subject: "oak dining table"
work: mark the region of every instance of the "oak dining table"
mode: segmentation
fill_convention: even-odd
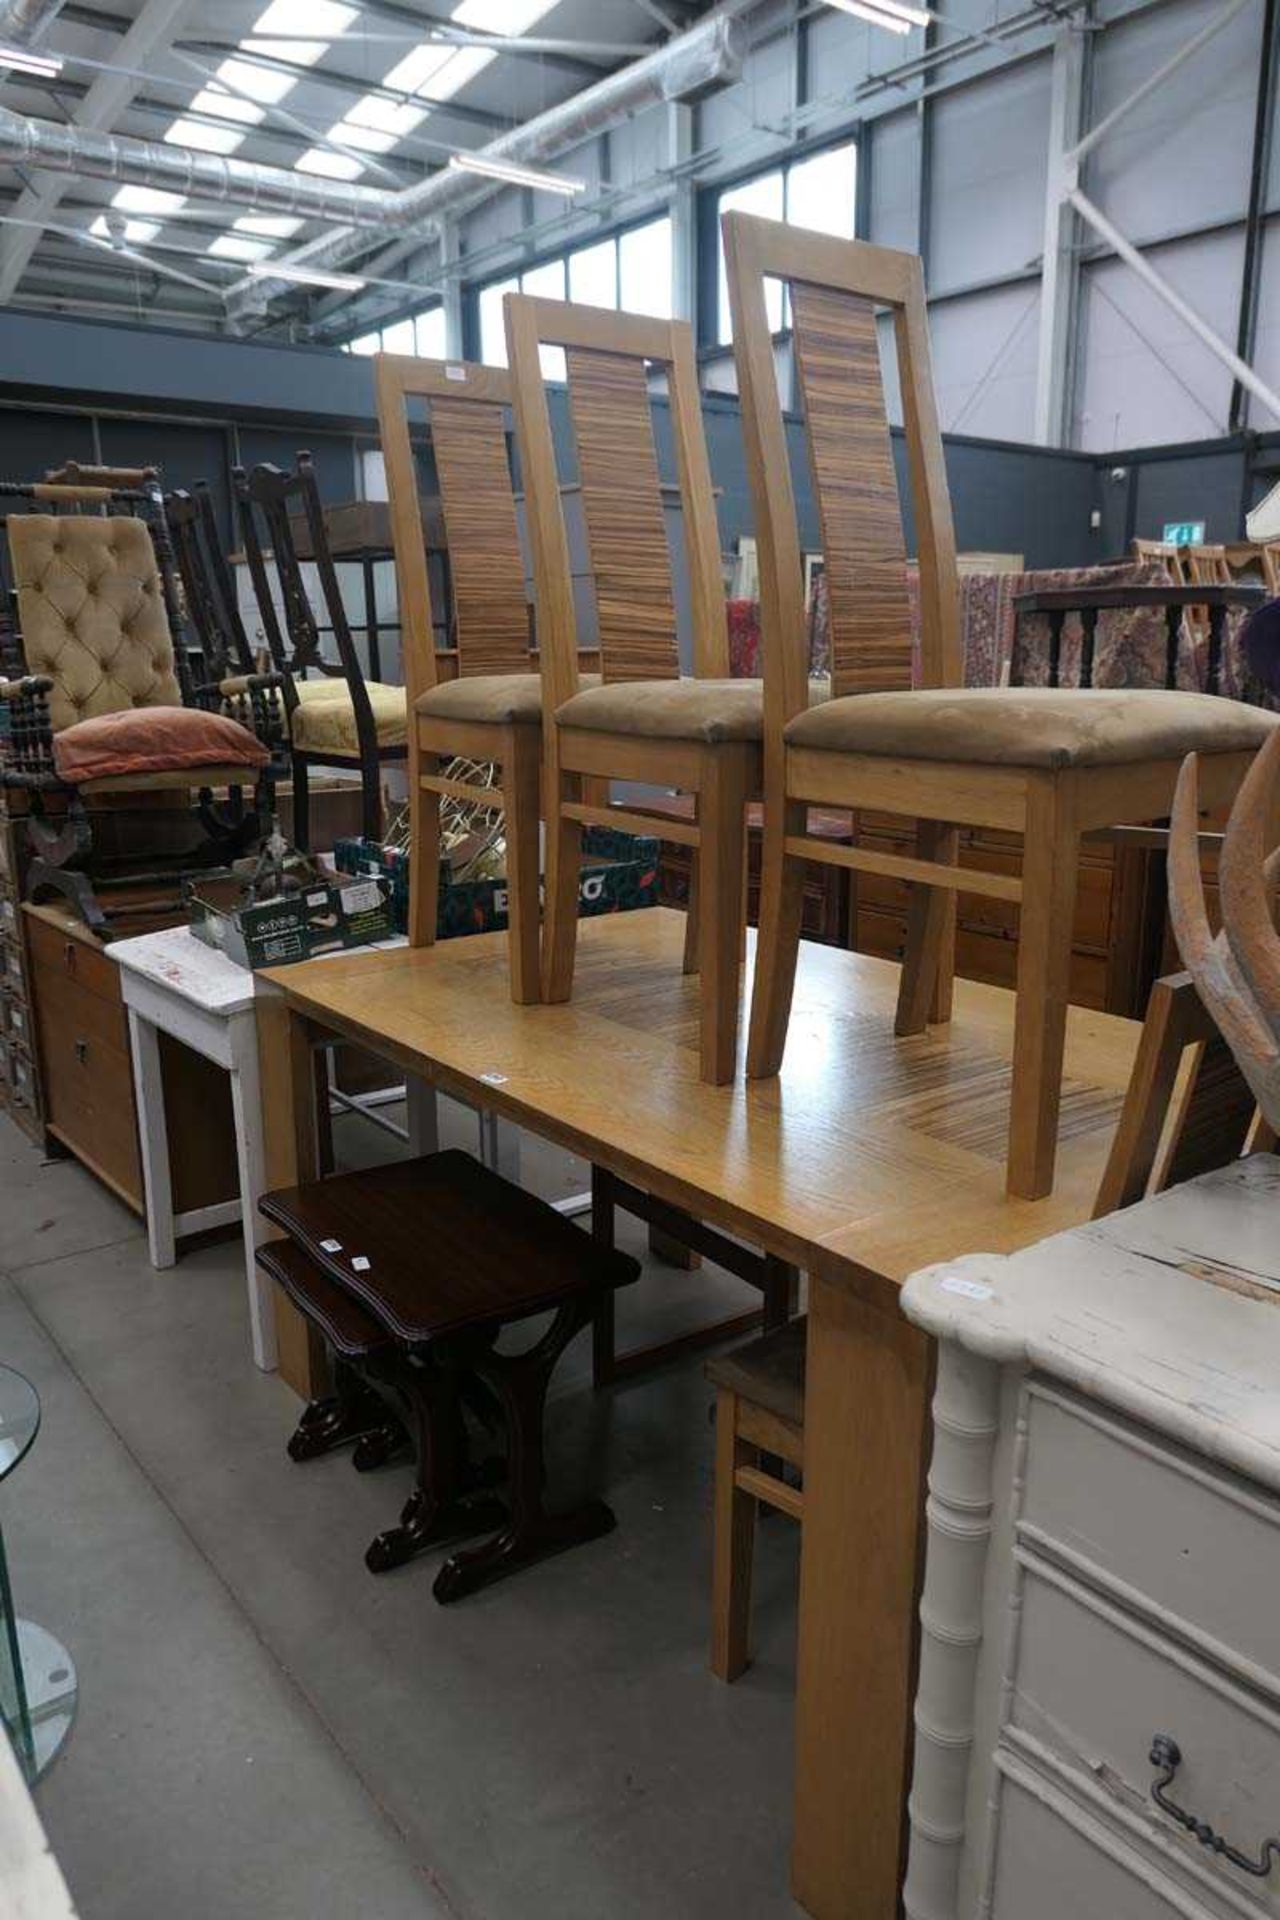
[[[1004,989],[958,980],[951,1024],[900,1040],[892,1031],[899,968],[885,958],[804,945],[786,1058],[778,1079],[711,1087],[699,1078],[697,980],[681,972],[684,916],[659,907],[584,922],[573,999],[563,1005],[517,1006],[509,999],[505,934],[335,956],[269,971],[257,1002],[267,1187],[288,1186],[317,1172],[312,1050],[337,1035],[403,1067],[407,1079],[488,1109],[692,1216],[808,1274],[804,1505],[799,1604],[792,1892],[816,1920],[893,1920],[905,1847],[933,1354],[930,1340],[899,1313],[898,1288],[913,1270],[970,1251],[1006,1253],[1089,1218],[1136,1048],[1137,1024],[1077,1007],[1069,1010],[1056,1185],[1035,1202],[1006,1198],[1004,1172],[1015,996]],[[287,1300],[275,1298],[280,1372],[304,1396],[323,1386],[324,1358]]]

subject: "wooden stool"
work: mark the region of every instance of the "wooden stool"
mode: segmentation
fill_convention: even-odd
[[[371,1571],[382,1572],[437,1544],[503,1521],[486,1544],[451,1555],[437,1575],[433,1591],[440,1602],[456,1599],[524,1565],[612,1530],[615,1516],[602,1500],[590,1500],[566,1514],[549,1514],[544,1504],[543,1409],[554,1366],[573,1337],[592,1320],[601,1291],[636,1280],[640,1264],[624,1254],[602,1250],[548,1204],[512,1185],[463,1152],[451,1151],[263,1196],[261,1211],[291,1237],[261,1249],[259,1257],[351,1371],[402,1409],[417,1455],[417,1485],[397,1527],[377,1536],[365,1557]],[[495,1470],[471,1463],[461,1405],[468,1380],[478,1380],[501,1412],[507,1435],[506,1506],[485,1498]],[[546,1312],[554,1316],[539,1340],[519,1354],[498,1353],[495,1342],[504,1327]],[[348,1398],[345,1410],[303,1415],[309,1431],[342,1433],[369,1413]]]
[[[800,1521],[803,1511],[803,1494],[765,1466],[761,1455],[767,1452],[800,1469],[803,1463],[804,1397],[806,1319],[803,1315],[781,1329],[706,1363],[706,1375],[717,1387],[714,1546],[711,1670],[726,1683],[736,1680],[749,1664],[749,1623],[757,1504],[762,1502]]]

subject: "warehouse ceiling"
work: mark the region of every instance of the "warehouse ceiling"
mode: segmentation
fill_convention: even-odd
[[[314,180],[394,191],[416,186],[458,154],[479,149],[658,48],[707,11],[705,0],[313,0],[115,0],[108,7],[46,0],[0,0],[0,115],[105,134],[254,163]],[[245,303],[246,276],[335,230],[336,220],[257,210],[207,194],[38,169],[24,159],[0,166],[0,304],[194,326],[287,334],[304,322],[316,299],[315,289],[270,282],[270,302]],[[52,71],[24,71],[3,61],[7,49],[44,57]],[[370,228],[369,252],[389,237]]]

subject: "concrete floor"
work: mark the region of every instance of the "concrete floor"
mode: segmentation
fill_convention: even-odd
[[[38,1804],[84,1920],[392,1920],[449,1915],[475,1920],[777,1919],[799,1913],[788,1897],[797,1530],[779,1519],[762,1527],[755,1591],[756,1666],[731,1690],[711,1680],[706,1665],[712,1458],[711,1397],[697,1358],[598,1396],[590,1390],[585,1337],[565,1356],[549,1419],[553,1493],[599,1488],[617,1511],[617,1532],[446,1610],[430,1598],[434,1557],[377,1579],[362,1566],[367,1539],[393,1520],[410,1481],[403,1465],[361,1478],[341,1456],[295,1468],[283,1451],[299,1407],[287,1387],[251,1366],[239,1242],[200,1245],[165,1274],[152,1271],[139,1222],[73,1161],[49,1163],[0,1117],[0,1356],[38,1385],[45,1417],[33,1452],[0,1491],[0,1509],[19,1609],[62,1637],[79,1666],[80,1712],[69,1746],[38,1793]],[[653,1268],[619,1302],[623,1345],[741,1306],[744,1291],[725,1274]],[[582,1188],[585,1169],[528,1142],[524,1177],[552,1196]],[[395,1144],[355,1117],[335,1129],[344,1165],[391,1157]],[[454,1108],[445,1134],[471,1145],[468,1117]],[[621,1240],[640,1252],[641,1229],[624,1222]]]

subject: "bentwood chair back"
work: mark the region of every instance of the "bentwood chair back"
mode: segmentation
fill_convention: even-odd
[[[738,372],[760,560],[765,681],[765,820],[758,947],[747,1071],[767,1076],[781,1067],[798,955],[804,862],[816,859],[907,881],[912,889],[895,1030],[906,1036],[949,1014],[956,891],[1020,903],[1007,1177],[1009,1193],[1033,1199],[1052,1189],[1080,837],[1092,829],[1153,820],[1167,813],[1183,755],[1200,751],[1209,805],[1230,797],[1276,717],[1228,700],[1184,692],[963,688],[954,539],[930,368],[922,272],[916,258],[731,212],[723,223]],[[834,699],[805,710],[798,540],[765,301],[766,278],[782,279],[793,303],[797,365],[832,601]],[[876,307],[892,314],[920,572],[921,686],[908,691],[909,639],[900,522],[876,332]],[[806,831],[809,805],[894,812],[919,820],[916,857],[824,843]],[[1008,830],[1025,841],[1020,877],[959,864],[957,826]]]
[[[411,839],[409,938],[412,946],[434,943],[441,862],[440,803],[445,796],[503,810],[507,857],[511,991],[516,1002],[537,1001],[539,958],[539,780],[541,757],[541,685],[530,648],[530,616],[510,457],[511,376],[504,370],[383,354],[374,358],[377,401],[392,520],[407,685],[410,705],[409,768]],[[412,418],[417,410],[430,439],[446,531],[453,607],[444,610],[457,655],[437,651]],[[496,767],[498,791],[447,771],[458,758]]]
[[[686,946],[686,970],[701,969],[701,1073],[719,1083],[733,1076],[737,1037],[740,955],[745,909],[743,862],[746,800],[759,790],[760,683],[731,679],[719,538],[690,327],[685,323],[511,295],[504,302],[534,572],[546,725],[547,861],[543,950],[543,998],[563,1001],[571,994],[577,929],[577,879],[584,822],[653,832],[652,815],[610,807],[597,784],[622,779],[694,794],[697,817],[688,823],[663,816],[663,836],[692,846],[696,862],[696,958]],[[559,467],[539,355],[545,347],[562,347],[603,678],[599,687],[583,688],[578,675],[578,625]],[[650,384],[655,375],[666,380],[687,567],[694,675],[681,678],[675,593],[654,430]]]

